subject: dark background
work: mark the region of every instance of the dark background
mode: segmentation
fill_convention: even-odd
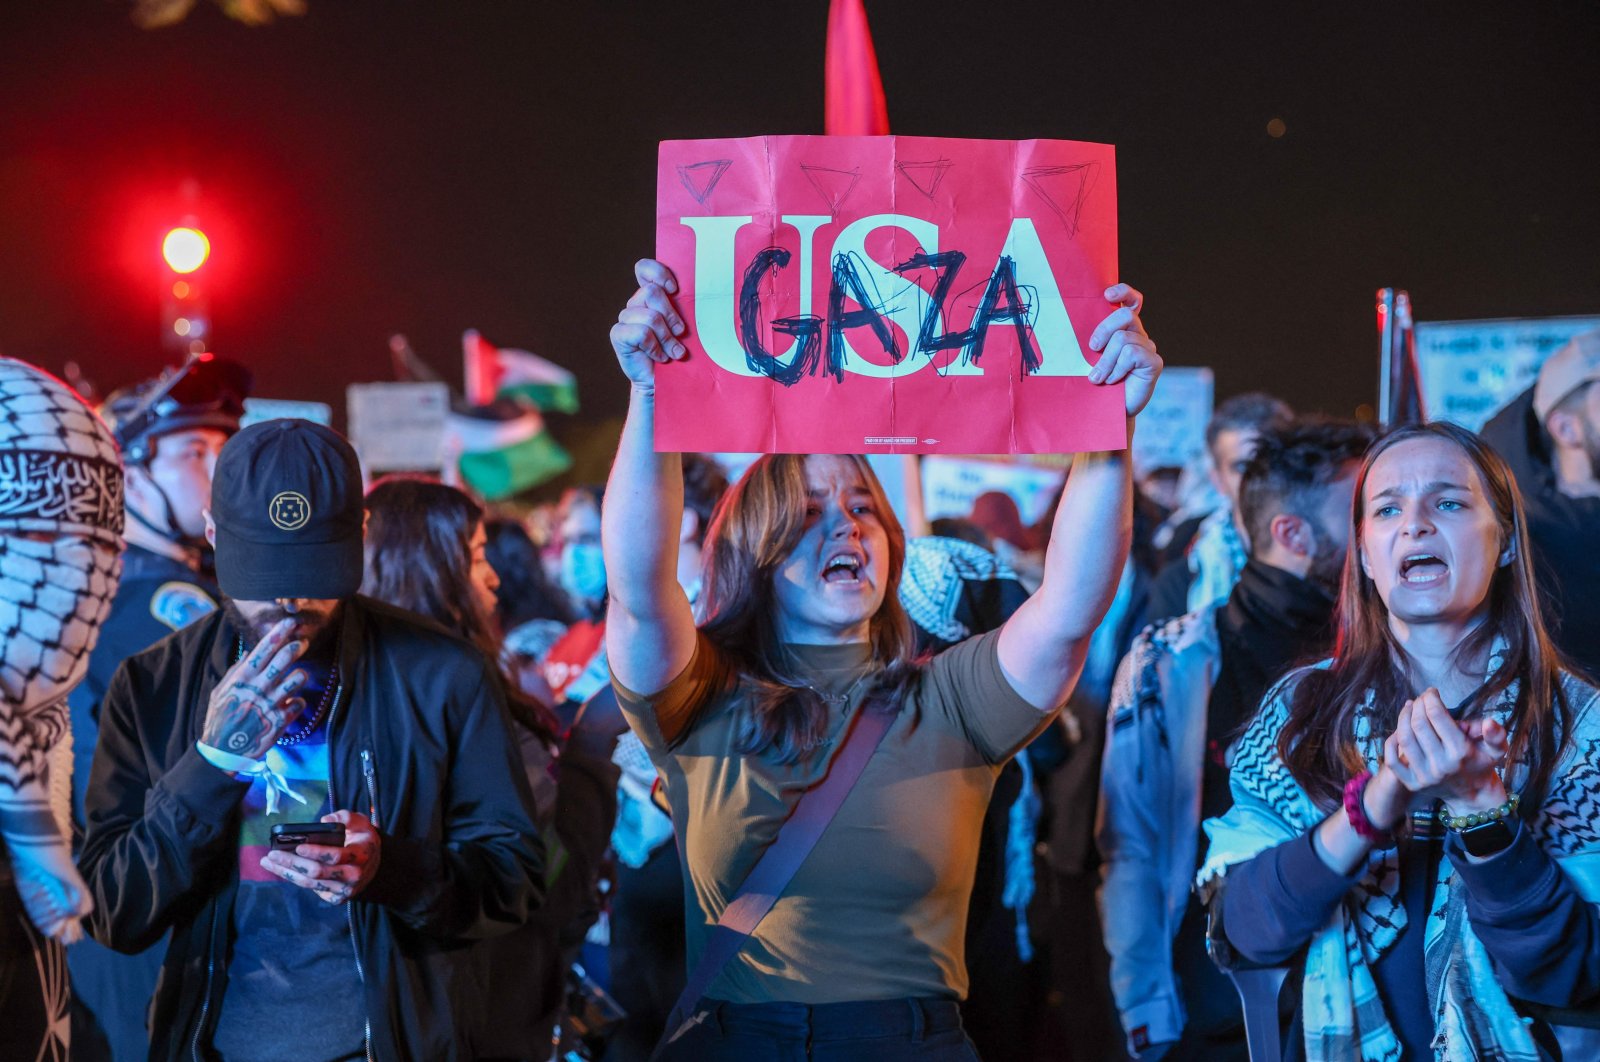
[[[659,139],[822,131],[826,0],[540,3],[529,0],[309,0],[309,15],[254,29],[227,20],[208,2],[172,29],[141,31],[117,0],[55,0],[0,9],[0,351],[58,370],[75,358],[102,391],[159,370],[159,235],[182,214],[181,182],[200,182],[199,220],[214,241],[210,283],[215,349],[251,364],[261,396],[326,400],[342,418],[346,383],[390,377],[386,337],[399,330],[451,379],[459,379],[461,330],[539,352],[577,372],[584,416],[552,425],[583,456],[584,423],[619,416],[626,398],[604,337],[631,288],[630,263],[652,250],[655,149]],[[1373,291],[1385,283],[1410,288],[1422,320],[1600,312],[1600,81],[1600,18],[1591,4],[1141,5],[867,0],[894,132],[927,136],[1094,139],[1118,146],[1122,275],[1149,293],[1148,326],[1171,363],[1213,365],[1220,396],[1263,387],[1303,408],[1345,414],[1376,397]]]

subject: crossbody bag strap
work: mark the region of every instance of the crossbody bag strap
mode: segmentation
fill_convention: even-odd
[[[703,1016],[690,1016],[690,1010],[775,904],[842,805],[893,722],[896,713],[878,708],[865,708],[858,715],[822,781],[803,793],[770,846],[763,852],[719,918],[669,1017],[662,1042],[657,1046],[655,1054],[690,1030]]]

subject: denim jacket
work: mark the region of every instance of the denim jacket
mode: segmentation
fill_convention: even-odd
[[[1201,795],[1208,703],[1222,657],[1215,619],[1220,602],[1143,630],[1121,663],[1113,687],[1103,762],[1097,842],[1104,861],[1100,903],[1105,945],[1110,955],[1112,989],[1130,1045],[1178,1041],[1186,1021],[1172,959],[1172,948],[1189,899],[1199,841]]]

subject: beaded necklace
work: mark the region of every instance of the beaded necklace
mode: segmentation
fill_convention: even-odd
[[[340,689],[340,674],[337,662],[342,639],[335,644],[334,662],[330,669],[326,686],[315,711],[308,722],[293,731],[287,729],[276,741],[276,746],[287,747],[297,745],[307,739],[321,724],[327,715]],[[236,663],[244,657],[244,642],[242,636],[237,639],[234,661]]]

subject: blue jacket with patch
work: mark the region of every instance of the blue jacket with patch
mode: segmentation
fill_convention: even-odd
[[[179,561],[130,544],[124,553],[122,576],[109,613],[90,658],[86,676],[69,696],[73,737],[73,797],[75,838],[81,843],[84,818],[84,802],[90,768],[98,736],[100,707],[112,678],[122,661],[152,646],[166,636],[217,609],[219,593],[212,583]]]

